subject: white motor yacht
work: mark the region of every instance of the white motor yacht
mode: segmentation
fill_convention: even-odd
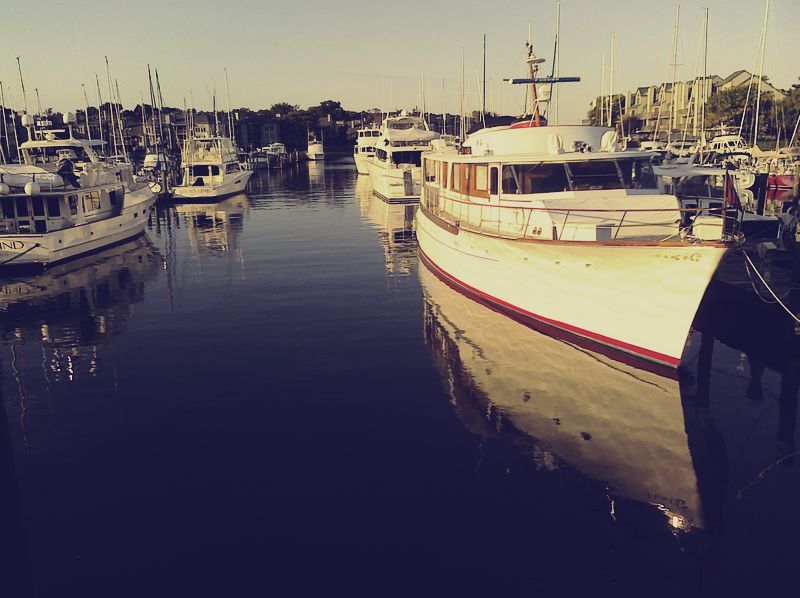
[[[49,265],[126,240],[142,233],[157,195],[147,183],[134,180],[130,165],[110,163],[102,160],[96,149],[102,142],[73,138],[71,130],[54,129],[36,130],[28,119],[30,140],[20,145],[23,164],[0,164],[0,204],[2,208],[0,223],[0,266]]]
[[[356,144],[354,147],[354,158],[358,174],[369,174],[367,162],[375,156],[375,146],[377,138],[381,135],[380,131],[377,127],[359,128]]]
[[[540,62],[529,49],[530,77],[516,81],[530,84],[533,101],[527,117],[514,124],[481,129],[466,137],[460,152],[440,152],[423,155],[424,185],[415,223],[421,259],[435,273],[459,289],[535,328],[558,329],[596,344],[672,367],[679,365],[689,328],[708,284],[731,245],[739,239],[739,220],[728,217],[727,204],[715,209],[683,209],[677,197],[663,193],[651,164],[652,153],[621,150],[615,130],[602,127],[548,125],[536,101],[536,65]]]
[[[173,197],[179,200],[210,201],[215,202],[224,197],[244,192],[245,187],[253,172],[242,169],[238,156],[230,139],[226,137],[215,136],[209,137],[188,139],[184,144],[182,155],[182,167],[183,171],[182,184],[173,188]]]
[[[432,151],[431,142],[439,137],[438,133],[431,131],[422,117],[402,114],[398,116],[391,116],[386,118],[380,130],[380,136],[375,139],[375,155],[367,161],[367,167],[372,181],[374,193],[386,201],[403,203],[418,202],[420,197],[422,178],[421,169],[422,153]]]

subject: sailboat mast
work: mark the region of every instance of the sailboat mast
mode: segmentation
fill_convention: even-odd
[[[18,69],[23,98],[23,104],[26,115],[28,112],[27,98],[24,83],[21,67],[21,61],[18,55],[16,58],[18,65]]]
[[[87,130],[87,137],[90,142],[92,139],[91,129],[89,119],[88,107],[89,107],[87,94],[85,88],[85,84],[82,80],[81,85],[84,104],[85,118]]]
[[[708,37],[709,15],[709,9],[705,7],[704,12],[704,70],[703,75],[702,98],[701,127],[701,133],[703,142],[705,142],[705,125],[706,103],[708,91],[708,71],[707,67],[708,49]]]
[[[608,119],[608,127],[611,127],[613,123],[613,97],[614,73],[615,51],[615,34],[611,33],[611,57],[609,79],[609,96]]]
[[[762,90],[763,73],[764,59],[765,55],[766,37],[770,0],[766,0],[765,8],[764,21],[762,30],[761,51],[758,82],[754,129],[753,144],[754,148],[757,144],[760,109],[760,102]]]
[[[126,162],[129,162],[126,145],[125,147],[123,122],[121,112],[122,105],[120,93],[119,91],[118,80],[115,80],[116,95],[117,105],[118,103],[117,112],[117,116],[119,120],[119,127],[121,143],[124,157]]]
[[[235,137],[233,126],[233,117],[231,112],[229,90],[229,84],[227,70],[225,67],[224,71],[225,77],[226,103],[226,107],[228,115],[228,134],[232,141],[236,138]]]
[[[161,92],[159,76],[157,68],[156,67],[155,72],[157,93],[158,97],[159,111],[159,133],[163,141],[163,113],[164,109],[163,98]],[[168,146],[171,151],[173,147],[172,140],[172,133],[170,128],[168,128]]]
[[[105,143],[104,136],[103,126],[102,111],[102,96],[99,82],[99,78],[96,72],[95,74],[98,105],[98,111],[99,131],[100,139],[103,144]]]

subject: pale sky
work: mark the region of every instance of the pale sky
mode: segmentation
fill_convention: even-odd
[[[504,96],[507,113],[522,112],[522,90],[499,84],[503,77],[524,76],[524,44],[531,21],[535,52],[546,60],[541,72],[550,74],[556,10],[554,1],[405,0],[401,3],[382,0],[335,2],[327,0],[264,1],[148,0],[87,2],[4,0],[0,21],[0,78],[17,109],[23,104],[15,56],[21,56],[29,109],[36,110],[35,88],[39,89],[42,105],[62,111],[82,106],[81,81],[85,80],[90,104],[96,104],[94,73],[98,73],[106,100],[104,54],[108,56],[126,108],[149,96],[146,65],[158,66],[165,104],[180,107],[192,95],[196,109],[210,109],[212,85],[216,86],[219,107],[225,108],[224,67],[228,70],[232,106],[263,109],[281,100],[307,107],[326,99],[340,100],[345,107],[356,110],[378,107],[411,108],[420,103],[420,79],[425,76],[429,111],[441,113],[443,97],[449,112],[458,112],[461,48],[464,52],[469,106],[479,107],[477,75],[481,69],[482,35],[487,34],[487,79],[491,80],[486,107],[501,112]],[[676,3],[668,0],[561,0],[561,74],[581,76],[581,83],[560,86],[560,122],[580,122],[593,96],[599,95],[602,55],[606,54],[606,75],[610,69],[610,36],[616,34],[615,91],[664,81],[671,46]],[[692,79],[699,53],[702,7],[709,7],[708,72],[723,77],[738,69],[754,70],[764,12],[764,0],[683,0],[680,5],[677,79]],[[800,75],[800,0],[772,0],[763,71],[777,87],[788,88]]]

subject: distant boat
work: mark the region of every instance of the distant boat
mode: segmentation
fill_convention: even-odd
[[[312,135],[308,138],[308,148],[306,154],[309,160],[315,161],[319,160],[323,160],[325,156],[324,151],[324,147],[322,141],[318,140]]]
[[[381,134],[379,129],[375,127],[368,127],[357,130],[357,142],[354,148],[354,158],[358,174],[369,174],[367,162],[375,156],[375,144],[377,139]]]
[[[183,171],[182,184],[173,188],[173,197],[180,200],[184,199],[215,202],[224,197],[243,192],[253,172],[242,169],[238,156],[230,139],[226,137],[214,136],[213,137],[191,138],[184,142],[182,154],[182,167]]]
[[[438,133],[429,130],[424,118],[402,114],[398,116],[390,116],[385,119],[380,130],[380,136],[375,139],[375,155],[366,162],[372,182],[374,193],[385,201],[402,203],[419,202],[422,182],[422,153],[432,151],[431,142],[439,137]]]
[[[129,164],[117,164],[104,161],[95,150],[102,142],[73,138],[70,130],[67,137],[63,137],[65,131],[58,129],[36,130],[30,125],[29,132],[31,139],[20,146],[24,164],[0,166],[0,204],[3,208],[0,223],[0,266],[49,265],[126,240],[142,233],[157,195],[146,182],[134,180]]]

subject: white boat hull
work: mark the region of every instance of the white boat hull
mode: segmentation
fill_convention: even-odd
[[[221,183],[214,185],[190,186],[177,186],[173,188],[173,197],[177,199],[187,199],[214,202],[224,197],[241,193],[243,193],[249,180],[253,173],[252,171],[241,171],[231,175],[226,175]]]
[[[532,326],[562,330],[595,343],[674,367],[679,364],[688,332],[706,288],[727,250],[724,245],[627,245],[586,242],[535,242],[509,239],[474,233],[438,223],[424,210],[418,210],[416,224],[421,257],[435,273],[463,291]]]
[[[368,172],[371,178],[374,193],[386,201],[393,203],[416,203],[420,201],[421,187],[421,168],[413,166],[397,167],[388,167],[376,158],[367,161]]]
[[[0,265],[16,266],[48,265],[65,260],[124,241],[142,233],[148,221],[148,215],[158,196],[145,185],[126,195],[124,207],[120,215],[97,221],[41,234],[17,234],[4,236],[0,235]]]
[[[372,158],[365,155],[354,155],[355,164],[358,174],[367,175],[369,174],[368,161]]]

